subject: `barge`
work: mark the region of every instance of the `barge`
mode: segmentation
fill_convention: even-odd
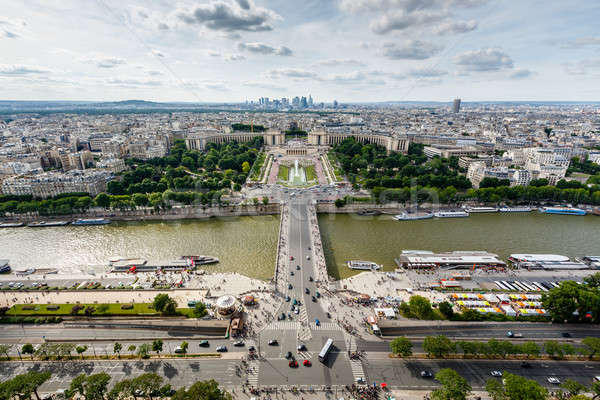
[[[72,225],[77,226],[101,225],[106,225],[111,223],[112,222],[108,219],[102,218],[97,218],[93,219],[78,219],[73,222],[72,221]]]
[[[40,221],[36,222],[28,223],[27,227],[48,227],[65,226],[71,223],[69,222],[71,221],[52,221],[48,222],[44,221]]]
[[[352,260],[351,260],[347,262],[348,269],[349,268],[355,270],[377,271],[377,270],[381,269],[381,265],[379,265],[373,262],[368,261]]]

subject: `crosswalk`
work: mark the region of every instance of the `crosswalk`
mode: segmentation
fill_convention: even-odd
[[[312,340],[312,334],[311,330],[308,326],[308,324],[302,324],[299,329],[298,334],[298,339],[305,342],[310,340],[311,338]]]
[[[308,315],[306,310],[306,306],[302,306],[300,307],[299,320],[300,322],[304,322],[308,323]]]
[[[313,356],[313,352],[309,351],[300,351],[302,352],[298,352],[298,358],[301,359],[311,359]]]
[[[360,360],[350,360],[351,368],[353,374],[354,380],[354,382],[366,382],[366,379],[362,363]]]
[[[310,328],[314,330],[338,330],[339,326],[335,323],[331,322],[321,322],[318,327],[313,321]]]
[[[297,330],[299,327],[299,323],[295,321],[273,321],[265,327],[265,329],[280,330]]]
[[[259,375],[259,365],[260,367],[259,361],[255,360],[251,360],[248,364],[248,376],[247,374],[248,384],[251,386],[256,386],[258,385]]]

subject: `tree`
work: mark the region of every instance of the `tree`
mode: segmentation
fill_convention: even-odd
[[[150,345],[150,344],[145,343],[140,345],[139,345],[137,349],[137,355],[141,358],[148,358],[149,356],[149,352],[150,352],[152,348]]]
[[[10,399],[16,396],[23,399],[29,399],[33,393],[37,400],[41,400],[38,393],[38,388],[50,378],[51,374],[50,372],[38,372],[32,371],[25,374],[17,375],[12,379],[4,383],[4,387],[0,387],[4,393],[0,393],[0,397],[4,395],[6,399]]]
[[[442,357],[446,356],[452,352],[455,351],[456,347],[454,343],[449,339],[442,335],[437,336],[428,336],[424,339],[423,344],[423,350],[429,355],[427,356]]]
[[[560,387],[564,389],[568,392],[570,396],[576,396],[582,392],[586,391],[587,390],[586,386],[576,381],[569,378],[565,382],[560,385]]]
[[[66,393],[69,398],[73,397],[77,394],[81,395],[87,400],[103,400],[107,391],[108,384],[110,380],[110,376],[105,372],[91,375],[81,374],[73,379],[69,388]]]
[[[444,301],[444,302],[439,303],[438,308],[441,313],[448,319],[452,318],[454,314],[454,311],[452,305],[448,302]]]
[[[586,346],[586,347],[589,352],[589,358],[592,359],[596,354],[600,353],[600,338],[594,337],[587,337],[582,340],[582,344]]]
[[[137,346],[136,348],[136,345],[132,345],[134,344],[128,346],[128,351],[132,353],[136,350]]]
[[[242,172],[246,174],[250,171],[250,164],[246,161],[245,160],[242,164]]]
[[[345,201],[342,199],[338,199],[340,198],[336,199],[334,203],[336,208],[340,208],[345,206]]]
[[[414,295],[416,296],[411,296],[408,303],[410,311],[416,318],[421,319],[430,319],[433,312],[430,301],[426,298],[422,296]]]
[[[35,349],[33,345],[29,343],[22,345],[22,347],[21,352],[24,354],[29,354],[33,360],[33,354],[35,353]]]
[[[478,347],[477,343],[473,342],[465,341],[460,341],[457,343],[460,348],[465,356],[470,355],[477,355],[478,353]]]
[[[544,351],[551,357],[562,358],[564,357],[563,350],[561,344],[555,341],[546,341],[544,344]]]
[[[401,356],[406,357],[412,355],[412,344],[409,339],[403,337],[399,337],[394,339],[390,342],[390,347],[392,352]]]
[[[113,348],[113,353],[118,355],[118,358],[120,358],[120,353],[122,349],[122,344],[118,342],[115,342]]]
[[[492,378],[487,381],[485,387],[486,392],[488,393],[493,400],[509,400],[505,392],[503,384],[498,380]]]
[[[231,400],[231,395],[225,391],[220,389],[218,383],[213,379],[206,381],[199,381],[195,383],[188,389],[183,388],[176,392],[176,394],[171,397],[171,400],[195,400],[199,399],[220,400]]]
[[[177,305],[174,299],[170,298],[168,294],[157,294],[154,299],[153,303],[153,307],[156,311],[160,312],[164,315],[172,315],[176,314],[176,307]]]
[[[432,400],[465,400],[471,391],[471,387],[467,381],[455,371],[448,368],[440,370],[435,376],[435,379],[439,381],[442,386],[431,393]]]
[[[269,198],[265,196],[262,199],[263,206],[264,205],[268,205],[269,203]]]
[[[188,346],[189,348],[189,343],[187,341],[183,341],[180,346],[184,355],[185,354],[187,353]]]
[[[100,193],[95,197],[94,202],[96,206],[101,207],[105,209],[108,209],[111,201],[110,196],[103,192],[101,193]]]
[[[8,359],[10,358],[9,353],[13,346],[11,345],[4,344],[0,344],[0,354],[2,354]]]
[[[521,345],[521,352],[529,357],[534,356],[534,357],[539,356],[541,350],[539,345],[537,343],[530,341],[526,342]]]
[[[152,400],[153,396],[158,392],[162,383],[163,379],[162,377],[155,373],[145,373],[131,380],[131,388],[134,394],[138,391],[143,393],[148,396],[149,399]]]
[[[149,204],[149,200],[147,195],[142,193],[136,193],[132,195],[132,200],[136,206],[144,207],[148,205]]]
[[[76,352],[80,355],[82,360],[83,360],[83,354],[86,350],[87,352],[88,346],[86,345],[80,345],[75,348]]]
[[[204,317],[207,313],[206,305],[202,302],[197,301],[194,307],[193,314],[196,318],[200,318]]]
[[[505,373],[503,378],[504,390],[508,400],[546,400],[548,395],[547,390],[541,386],[535,381],[516,375],[508,373]]]
[[[152,342],[152,351],[156,351],[158,357],[159,353],[163,350],[163,342],[161,339],[157,339]]]
[[[590,391],[593,395],[593,399],[596,399],[600,397],[600,381],[594,381],[590,389]]]

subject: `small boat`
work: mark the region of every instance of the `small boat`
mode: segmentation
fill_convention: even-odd
[[[347,262],[348,269],[349,268],[355,270],[366,270],[375,271],[381,269],[381,265],[379,265],[373,262],[368,261],[352,260],[351,260]]]
[[[96,225],[104,225],[109,224],[112,222],[108,219],[102,218],[98,218],[94,219],[78,219],[71,224],[77,226]]]
[[[396,215],[392,218],[396,219],[394,220],[403,221],[417,220],[430,219],[434,217],[433,213],[413,213],[403,212],[403,213]]]
[[[9,264],[9,260],[3,260],[5,259],[1,260],[0,261],[0,273],[7,273],[11,272],[11,268]]]
[[[593,214],[591,215],[600,216],[600,208],[594,208],[591,213]]]
[[[459,210],[461,211],[441,211],[434,213],[434,216],[438,218],[452,218],[469,217],[469,213],[465,211]]]
[[[28,268],[30,269],[22,270],[15,270],[15,274],[18,275],[30,275],[36,272],[36,269],[34,268]]]
[[[219,259],[215,257],[202,255],[196,255],[194,256],[181,256],[180,259],[185,260],[189,260],[189,262],[191,266],[200,265],[204,265],[208,264],[217,263],[219,262]]]
[[[522,207],[516,206],[518,207],[502,207],[498,210],[501,212],[506,212],[504,213],[511,212],[530,212],[534,210],[534,208],[525,206],[520,206]]]
[[[498,208],[494,207],[466,207],[465,210],[469,213],[493,213],[498,212]]]
[[[582,216],[587,214],[585,210],[573,207],[567,207],[557,206],[555,207],[540,207],[538,212],[549,214],[575,215]]]
[[[48,222],[44,221],[40,221],[38,222],[33,222],[27,225],[27,227],[47,227],[64,226],[68,225],[71,221],[52,221]]]
[[[22,227],[25,225],[22,223],[1,223],[0,226],[0,228],[11,228],[18,227]]]
[[[357,214],[361,216],[377,216],[381,214],[381,211],[377,210],[364,209],[362,210],[357,211]]]

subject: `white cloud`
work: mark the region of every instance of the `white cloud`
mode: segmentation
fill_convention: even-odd
[[[513,68],[513,61],[511,57],[500,49],[492,48],[483,49],[472,51],[468,51],[458,55],[454,59],[454,63],[465,71],[481,72],[494,71]]]
[[[344,66],[355,66],[359,67],[361,66],[365,66],[366,64],[359,60],[355,59],[327,59],[325,60],[321,60],[311,65],[316,66],[333,67]]]
[[[227,61],[238,61],[245,60],[246,58],[245,56],[238,54],[231,54],[232,55],[228,55],[226,58]]]
[[[0,76],[16,76],[20,75],[41,74],[45,74],[51,72],[49,69],[43,67],[37,66],[18,64],[0,64]]]
[[[457,34],[466,33],[477,29],[478,25],[477,21],[473,20],[468,21],[451,21],[445,22],[441,24],[434,28],[433,32],[439,35],[453,34]]]
[[[509,78],[512,79],[522,79],[531,78],[538,74],[537,73],[528,69],[517,68],[509,74]]]
[[[417,40],[408,40],[398,43],[386,43],[381,50],[381,54],[387,58],[397,60],[405,59],[418,60],[423,60],[432,57],[438,53],[443,49],[443,46],[439,44]]]
[[[565,64],[565,70],[568,74],[573,75],[578,75],[582,76],[589,75],[596,75],[600,74],[600,58],[596,58],[592,59],[586,59],[575,62],[572,62]]]
[[[151,53],[153,56],[162,58],[166,57],[166,55],[165,53],[161,51],[156,49],[152,49],[151,52]]]
[[[258,42],[254,42],[252,43],[239,43],[237,48],[241,51],[246,51],[257,54],[261,54],[266,55],[270,54],[282,56],[290,56],[293,54],[292,50],[285,46],[273,47],[273,46]]]
[[[224,0],[213,0],[206,4],[201,4],[192,9],[180,10],[176,13],[178,19],[189,25],[201,25],[213,30],[233,32],[238,31],[248,31],[252,32],[269,31],[273,30],[273,23],[281,18],[278,14],[266,8],[255,6],[253,2],[249,0],[238,1]]]

